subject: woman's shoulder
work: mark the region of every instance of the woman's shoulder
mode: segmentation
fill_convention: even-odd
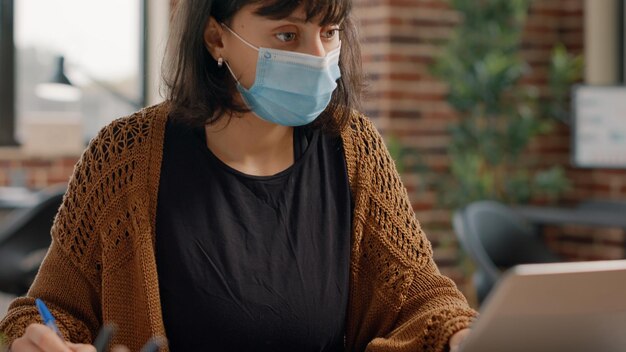
[[[113,152],[122,153],[143,147],[152,140],[149,138],[159,137],[153,133],[164,129],[169,109],[169,102],[165,102],[144,108],[130,115],[118,118],[114,120],[102,128],[99,132],[91,141],[88,149],[97,146],[107,146],[107,152]]]
[[[357,132],[372,125],[372,122],[365,114],[358,110],[352,109],[350,115],[348,122],[343,130],[343,133],[352,133]]]
[[[386,153],[386,148],[382,138],[377,128],[372,120],[360,111],[353,110],[351,114],[349,122],[342,131],[342,137],[347,153],[352,153],[354,158],[361,161],[365,158],[376,157]]]
[[[94,180],[104,180],[117,179],[117,175],[141,170],[140,174],[144,174],[146,170],[150,169],[150,163],[160,155],[166,121],[169,109],[168,103],[163,103],[145,108],[128,116],[119,118],[114,120],[100,130],[98,134],[91,140],[75,167],[72,183],[85,183],[86,187],[92,184]]]

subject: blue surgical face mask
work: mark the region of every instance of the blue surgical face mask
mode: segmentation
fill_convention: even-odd
[[[258,56],[255,81],[248,90],[240,84],[236,76],[226,61],[227,67],[237,82],[237,88],[251,111],[264,120],[285,126],[301,126],[311,123],[326,109],[337,86],[336,80],[340,78],[339,60],[340,46],[323,57],[288,51],[256,47],[245,40],[227,26],[222,25],[245,44],[258,51]]]

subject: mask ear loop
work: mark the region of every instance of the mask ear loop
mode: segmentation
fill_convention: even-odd
[[[220,24],[234,35],[241,41],[248,46],[257,51],[259,51],[259,49],[260,48],[256,47],[247,41],[226,25],[224,23],[220,23]]]
[[[222,23],[219,24],[224,27],[241,41],[248,46],[257,51],[260,49],[256,47],[247,41],[230,28],[226,24]],[[227,68],[231,74],[232,76],[239,85],[241,85],[239,81],[229,65],[228,60],[224,60],[224,64],[225,63]]]
[[[228,70],[231,74],[231,75],[235,80],[237,83],[237,84],[241,85],[238,79],[232,70],[228,62],[228,60],[224,60],[224,64],[225,63]]]

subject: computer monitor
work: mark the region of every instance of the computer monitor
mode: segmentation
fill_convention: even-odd
[[[576,167],[591,168],[607,168],[622,169],[626,168],[626,86],[590,86],[580,85],[573,88],[572,110],[573,114],[572,125],[572,162]]]

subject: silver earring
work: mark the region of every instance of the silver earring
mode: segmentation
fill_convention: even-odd
[[[224,67],[223,66],[224,61],[222,57],[219,57],[217,61],[217,66],[220,68]]]

